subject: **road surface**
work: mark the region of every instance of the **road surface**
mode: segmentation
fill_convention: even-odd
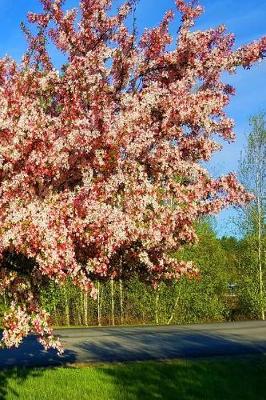
[[[165,359],[201,357],[223,355],[236,355],[256,353],[266,353],[266,322],[259,321],[243,322],[180,326],[136,327],[73,328],[57,330],[56,334],[61,338],[65,348],[64,356],[57,356],[56,351],[44,351],[34,336],[28,337],[18,349],[0,350],[0,368],[15,366],[37,366],[60,365],[75,363],[85,363]]]

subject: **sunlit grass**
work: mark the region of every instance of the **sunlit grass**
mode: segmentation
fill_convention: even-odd
[[[97,365],[88,367],[70,367],[31,369],[15,369],[0,371],[0,399],[41,400],[91,400],[166,400],[170,399],[177,400],[244,400],[251,399],[262,400],[266,398],[266,357],[260,356],[251,356],[247,357],[221,358],[198,360],[183,360],[164,362],[147,362]]]

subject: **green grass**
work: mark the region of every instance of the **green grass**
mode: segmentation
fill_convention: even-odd
[[[219,358],[195,360],[182,360],[163,362],[147,362],[98,365],[80,368],[75,367],[31,369],[16,369],[0,371],[0,400],[16,399],[25,400],[117,400],[194,400],[198,399],[211,400],[244,400],[251,399],[261,400],[266,399],[266,356],[250,356],[249,357]]]

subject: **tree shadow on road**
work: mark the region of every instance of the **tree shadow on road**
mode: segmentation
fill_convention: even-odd
[[[86,361],[104,361],[133,361],[156,360],[180,358],[188,358],[214,356],[233,355],[260,354],[266,353],[266,340],[255,340],[251,338],[244,338],[232,333],[225,335],[221,335],[212,333],[192,332],[176,332],[162,333],[158,332],[139,335],[138,333],[129,335],[121,329],[121,331],[113,333],[109,338],[105,336],[101,337],[99,332],[98,338],[87,336],[83,341],[74,345],[73,349]]]

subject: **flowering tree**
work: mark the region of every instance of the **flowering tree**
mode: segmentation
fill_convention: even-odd
[[[233,122],[223,111],[235,89],[221,81],[221,72],[234,72],[238,66],[249,67],[264,56],[266,49],[266,38],[233,51],[234,38],[222,26],[204,31],[191,31],[194,21],[202,13],[202,8],[194,3],[186,4],[184,0],[175,0],[182,17],[175,48],[169,46],[172,42],[169,25],[174,16],[172,11],[167,12],[159,26],[144,32],[139,39],[134,26],[130,30],[128,19],[134,8],[134,1],[128,0],[113,16],[111,12],[112,0],[81,0],[79,8],[64,12],[62,0],[42,0],[43,13],[28,13],[28,21],[35,25],[34,35],[27,27],[23,26],[28,42],[28,50],[20,65],[9,58],[0,59],[0,289],[10,297],[10,310],[4,319],[3,343],[7,346],[18,345],[29,332],[37,333],[43,346],[60,348],[60,344],[52,335],[48,314],[38,305],[38,290],[50,280],[63,284],[67,278],[95,296],[94,279],[126,278],[134,272],[154,285],[162,279],[178,279],[181,274],[195,274],[198,270],[190,263],[176,261],[169,256],[172,250],[197,240],[193,225],[198,217],[218,212],[227,205],[245,203],[250,197],[232,174],[213,180],[200,163],[209,159],[220,146],[212,139],[215,134],[228,141],[234,140]],[[48,51],[50,39],[68,60],[59,73],[55,68]]]

